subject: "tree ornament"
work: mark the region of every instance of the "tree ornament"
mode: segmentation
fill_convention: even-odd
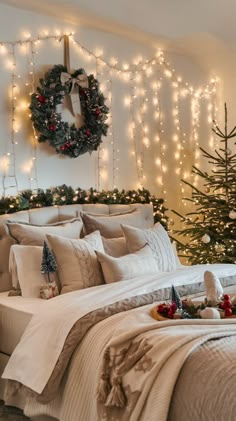
[[[225,245],[223,244],[218,244],[218,242],[215,246],[215,249],[217,253],[221,253],[225,251]]]
[[[56,149],[56,152],[71,157],[77,157],[82,154],[96,150],[102,141],[102,137],[107,135],[108,125],[104,122],[107,120],[109,110],[105,103],[105,99],[99,88],[99,83],[92,74],[87,76],[84,69],[80,68],[71,74],[67,71],[67,67],[62,65],[55,65],[46,73],[43,79],[40,79],[40,85],[35,93],[31,94],[31,102],[30,107],[31,113],[31,117],[35,130],[39,131],[38,142],[44,142],[49,141],[49,144]],[[73,123],[70,127],[68,122],[62,120],[62,116],[58,107],[64,102],[65,96],[70,102],[70,110],[73,116],[81,123],[80,128]]]
[[[235,218],[236,220],[236,211],[235,210],[231,210],[229,213],[229,218],[234,220]]]
[[[205,187],[205,192],[208,193],[210,192],[210,187],[208,186]]]
[[[202,237],[202,242],[206,244],[208,244],[211,240],[210,236],[208,234],[204,234]]]

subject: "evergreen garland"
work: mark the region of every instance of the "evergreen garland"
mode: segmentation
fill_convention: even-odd
[[[105,122],[108,117],[109,110],[105,103],[105,99],[99,88],[99,83],[92,74],[88,76],[88,88],[78,87],[78,91],[84,123],[83,126],[77,129],[74,124],[70,126],[67,122],[62,121],[62,118],[56,107],[61,104],[65,95],[69,94],[72,86],[71,83],[62,84],[61,79],[62,72],[68,73],[66,67],[62,65],[56,65],[46,73],[44,78],[40,78],[40,85],[35,93],[31,94],[31,102],[30,106],[31,114],[31,119],[35,128],[39,134],[38,141],[41,142],[49,141],[50,145],[56,149],[56,152],[71,157],[77,157],[82,154],[96,150],[102,141],[102,136],[107,134],[108,126]],[[80,75],[86,75],[84,69],[77,69],[70,77],[75,78]]]
[[[164,213],[168,210],[164,205],[164,200],[161,198],[157,198],[146,189],[130,190],[120,190],[116,189],[109,191],[104,190],[100,192],[92,188],[86,190],[79,188],[75,190],[70,186],[63,185],[46,190],[40,189],[35,192],[28,190],[22,191],[18,196],[6,197],[0,198],[0,214],[12,213],[23,210],[51,206],[56,206],[74,204],[94,204],[98,203],[103,204],[117,204],[152,203],[153,207],[154,222],[161,222],[164,227],[167,228],[167,217]]]

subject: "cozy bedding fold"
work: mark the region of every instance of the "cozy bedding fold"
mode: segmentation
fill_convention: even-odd
[[[112,419],[125,420],[129,413],[129,421],[140,419],[143,408],[148,397],[154,381],[158,382],[161,386],[156,391],[156,400],[158,404],[158,421],[166,421],[172,394],[177,378],[186,359],[196,348],[210,340],[234,336],[234,350],[236,341],[236,319],[208,320],[173,320],[165,322],[150,321],[149,312],[138,309],[138,311],[126,317],[114,332],[113,336],[104,352],[102,368],[98,388],[99,412],[99,420]],[[230,352],[230,348],[224,347],[220,352]]]
[[[139,295],[169,287],[173,284],[176,285],[193,284],[197,282],[202,282],[204,271],[210,267],[207,265],[200,265],[193,267],[184,267],[172,272],[166,272],[148,277],[144,276],[127,281],[95,287],[80,291],[73,292],[54,298],[47,307],[47,312],[36,314],[31,320],[23,335],[20,343],[15,350],[3,374],[3,378],[8,379],[15,380],[23,384],[37,393],[41,393],[46,385],[50,377],[62,350],[67,336],[76,321],[92,311],[93,311],[113,303]],[[215,264],[211,268],[218,277],[227,276],[231,276],[236,274],[236,267],[233,265],[219,265]],[[34,371],[34,376],[30,375]]]
[[[13,352],[21,337],[32,316],[38,311],[42,311],[46,303],[42,300],[33,298],[28,298],[26,299],[20,296],[8,296],[8,292],[3,292],[5,293],[0,293],[0,352],[9,355]]]
[[[90,316],[96,321],[100,321],[97,327],[106,320],[107,314],[111,317],[108,320],[121,316],[121,323],[114,337],[115,341],[119,336],[119,328],[125,334],[131,334],[131,342],[136,331],[136,338],[142,331],[143,316],[148,323],[148,333],[154,326],[156,331],[165,331],[165,322],[161,325],[162,329],[158,329],[158,323],[151,318],[145,305],[168,298],[171,285],[179,286],[179,289],[183,295],[200,291],[202,287],[203,275],[205,270],[209,270],[209,265],[201,265],[193,267],[182,267],[172,272],[168,272],[147,277],[143,276],[138,278],[113,284],[99,286],[80,291],[73,292],[54,298],[47,307],[47,311],[42,314],[36,314],[31,320],[19,344],[15,350],[3,374],[3,378],[15,381],[30,389],[38,394],[47,391],[48,400],[53,399],[52,406],[57,399],[57,392],[61,378],[56,375],[52,383],[56,388],[50,397],[50,379],[54,372],[67,345],[66,338],[72,336],[76,336],[76,340],[70,348],[69,358],[73,351],[77,355],[76,348],[83,344],[82,337],[87,331],[93,329]],[[236,283],[236,265],[211,265],[211,269],[225,284]],[[210,332],[216,336],[225,333],[225,325],[221,331],[218,326],[215,331],[206,327],[203,335],[205,339],[201,339],[199,334],[192,338],[192,345],[188,348],[181,361],[185,360],[189,352],[206,339]],[[134,325],[130,324],[130,329],[127,329],[127,316],[134,311],[138,311],[142,318],[134,317]],[[235,333],[234,320],[227,323],[227,336]],[[165,341],[170,340],[171,330],[169,324]],[[94,375],[99,382],[102,369]],[[112,316],[111,309],[118,308],[118,313]],[[173,330],[173,338],[179,326],[172,326]],[[104,405],[101,401],[96,410],[100,411]],[[155,346],[151,347],[146,353],[155,351]],[[73,330],[76,325],[79,331],[74,335]],[[111,342],[107,347],[111,349],[115,344]],[[89,356],[92,363],[95,353]],[[139,401],[142,408],[144,404],[140,398]],[[140,304],[145,307],[135,309]],[[181,331],[179,342],[183,340]],[[163,353],[164,360],[167,354]],[[105,341],[103,346],[107,348]],[[165,347],[169,348],[168,342]],[[155,373],[153,379],[158,375]]]

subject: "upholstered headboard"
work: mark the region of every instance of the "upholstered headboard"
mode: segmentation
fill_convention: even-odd
[[[100,204],[77,204],[73,205],[55,206],[42,208],[32,209],[15,213],[0,215],[0,292],[9,290],[11,287],[11,278],[8,270],[9,254],[11,245],[15,243],[13,239],[8,235],[5,224],[6,220],[15,220],[25,222],[30,224],[39,225],[49,224],[67,220],[78,217],[81,211],[87,212],[91,212],[95,214],[103,214],[108,215],[110,214],[129,211],[136,208],[140,211],[143,217],[145,227],[151,227],[153,224],[153,208],[151,204],[134,204],[124,205],[116,204],[112,205]]]

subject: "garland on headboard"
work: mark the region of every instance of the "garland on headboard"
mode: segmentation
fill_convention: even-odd
[[[165,213],[167,209],[164,205],[164,200],[161,198],[157,198],[146,189],[130,190],[121,190],[115,189],[111,191],[104,191],[99,192],[92,188],[85,190],[80,188],[74,189],[70,186],[63,185],[45,190],[39,188],[36,193],[31,190],[22,191],[18,196],[4,197],[0,198],[0,214],[12,213],[23,210],[42,207],[75,204],[94,204],[98,203],[103,204],[118,204],[149,203],[153,203],[154,222],[161,222],[163,226],[167,227],[167,221],[168,219]]]

